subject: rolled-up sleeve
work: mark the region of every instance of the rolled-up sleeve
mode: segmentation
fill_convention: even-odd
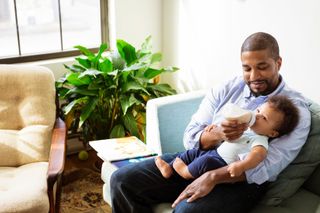
[[[190,149],[199,147],[199,143],[200,137],[203,131],[206,126],[212,123],[212,120],[215,113],[215,109],[217,104],[219,103],[218,100],[217,94],[215,94],[213,89],[211,89],[206,95],[202,101],[197,111],[192,117],[190,122],[186,128],[183,141],[186,149]]]

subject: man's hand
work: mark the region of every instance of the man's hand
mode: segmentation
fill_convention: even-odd
[[[229,165],[227,169],[230,174],[231,177],[237,177],[241,175],[245,170],[245,169],[242,164],[241,161],[236,161],[238,162],[234,162]]]
[[[205,173],[196,179],[190,184],[186,187],[174,202],[171,207],[175,208],[178,204],[178,203],[187,198],[187,202],[191,202],[205,196],[211,192],[217,184],[224,183],[231,183],[246,180],[244,175],[242,174],[241,176],[232,178],[227,170],[228,166],[224,166],[224,167],[209,171]]]
[[[174,202],[172,205],[172,208],[175,208],[177,204],[183,200],[188,198],[187,202],[191,202],[199,198],[203,197],[209,193],[214,188],[216,184],[214,180],[215,179],[212,179],[210,172],[206,172],[198,178],[193,181],[193,182],[186,187]]]
[[[233,140],[237,139],[242,136],[243,132],[248,128],[248,124],[240,124],[239,125],[237,121],[230,121],[226,120],[222,122],[220,126],[217,126],[213,124],[209,125],[206,127],[201,135],[200,140],[200,147],[203,149],[211,149],[224,140],[232,141]]]
[[[235,120],[224,120],[226,121],[222,121],[220,128],[223,139],[226,140],[230,141],[235,140],[241,137],[244,131],[247,130],[248,126],[248,124],[244,123],[241,124],[239,123]]]

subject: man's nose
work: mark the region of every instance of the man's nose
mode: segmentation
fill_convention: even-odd
[[[252,69],[252,71],[250,77],[251,82],[252,81],[259,80],[261,78],[261,74],[260,71],[256,70],[257,69]]]

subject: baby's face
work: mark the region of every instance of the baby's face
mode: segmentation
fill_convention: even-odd
[[[278,135],[277,128],[280,123],[281,125],[283,118],[284,120],[284,116],[283,114],[272,107],[271,108],[270,104],[267,102],[257,109],[256,116],[256,122],[251,127],[251,128],[256,134],[263,135],[270,137],[277,137]]]

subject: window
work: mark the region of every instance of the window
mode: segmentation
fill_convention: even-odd
[[[14,0],[0,0],[0,63],[13,63],[69,56],[79,54],[72,46],[80,45],[92,48],[97,48],[101,42],[107,42],[107,0]]]

